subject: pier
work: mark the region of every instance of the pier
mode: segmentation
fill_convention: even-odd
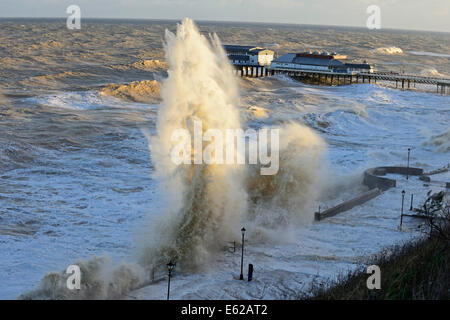
[[[288,53],[274,59],[274,51],[259,47],[252,46],[224,45],[229,61],[234,65],[237,75],[243,77],[262,77],[280,74],[286,75],[300,81],[316,84],[333,85],[341,85],[357,83],[367,83],[388,82],[395,83],[395,88],[409,89],[417,84],[436,86],[436,92],[442,94],[448,94],[450,91],[450,79],[407,74],[402,74],[394,72],[376,72],[373,65],[371,65],[364,60],[363,62],[352,62],[347,60],[347,56],[336,52],[318,51],[307,51],[299,53]]]
[[[450,94],[450,79],[431,77],[427,77],[416,75],[400,74],[384,72],[362,73],[342,73],[329,71],[294,70],[287,68],[273,68],[262,66],[235,66],[236,70],[236,74],[242,77],[262,77],[283,74],[300,81],[304,81],[312,83],[330,85],[341,85],[357,83],[377,83],[377,81],[386,81],[394,83],[396,88],[407,89],[414,87],[418,84],[435,85],[437,94]]]

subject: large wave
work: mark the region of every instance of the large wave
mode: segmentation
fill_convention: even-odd
[[[401,48],[393,46],[389,47],[382,47],[375,49],[376,52],[382,54],[389,54],[387,55],[396,54],[403,54],[403,50]]]
[[[144,264],[154,264],[175,260],[180,261],[184,268],[192,270],[203,264],[216,251],[222,248],[227,241],[239,240],[241,226],[245,225],[254,238],[265,238],[275,230],[289,227],[295,222],[306,224],[312,221],[313,214],[309,207],[318,194],[321,174],[320,161],[326,146],[322,139],[307,127],[297,124],[290,124],[280,130],[280,171],[274,175],[260,175],[260,165],[239,166],[232,164],[211,165],[195,164],[175,166],[169,156],[176,143],[171,140],[173,132],[180,128],[188,130],[193,135],[193,121],[202,120],[203,131],[213,128],[225,134],[225,130],[242,128],[239,118],[237,80],[217,37],[213,36],[210,42],[200,34],[191,20],[187,19],[179,26],[176,36],[167,32],[166,57],[169,64],[168,78],[162,91],[163,104],[159,112],[157,129],[159,133],[150,141],[152,157],[156,170],[156,176],[164,188],[165,196],[169,195],[171,205],[167,208],[163,220],[158,223],[150,243],[144,250],[142,259]],[[196,149],[191,145],[191,149],[194,154]]]
[[[217,36],[212,36],[210,41],[198,31],[192,20],[186,19],[178,27],[176,35],[166,31],[166,58],[169,65],[168,78],[162,90],[163,102],[158,115],[157,134],[150,142],[152,160],[156,170],[155,178],[161,183],[165,193],[170,195],[172,206],[168,207],[162,220],[155,231],[150,246],[145,249],[142,258],[144,264],[163,263],[172,259],[183,263],[184,268],[192,269],[204,262],[211,253],[221,248],[225,242],[238,236],[240,222],[245,211],[247,197],[244,185],[243,166],[231,164],[215,165],[197,164],[176,166],[171,160],[170,155],[176,143],[171,139],[173,132],[179,129],[187,129],[193,137],[193,121],[202,121],[203,132],[211,128],[218,130],[225,135],[225,130],[241,128],[237,103],[238,93],[237,84],[230,65]]]

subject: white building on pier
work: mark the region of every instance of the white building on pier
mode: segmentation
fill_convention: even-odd
[[[278,58],[273,60],[270,66],[270,70],[293,71],[306,71],[312,72],[317,71],[343,73],[357,73],[361,72],[368,73],[373,73],[373,67],[365,62],[363,63],[347,63],[341,60],[346,60],[347,56],[335,53],[321,52],[316,51],[314,52],[292,53],[286,54]]]
[[[265,66],[269,66],[274,58],[274,51],[259,47],[251,46],[229,45],[223,45],[228,57],[234,66],[258,66],[262,67]]]

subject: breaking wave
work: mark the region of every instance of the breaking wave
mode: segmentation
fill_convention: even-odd
[[[307,127],[293,123],[280,129],[280,170],[276,175],[260,176],[260,165],[174,165],[169,156],[175,144],[171,139],[173,131],[180,128],[193,132],[192,123],[196,120],[202,120],[204,130],[215,128],[224,134],[224,130],[241,128],[237,103],[237,80],[216,36],[211,37],[211,42],[201,35],[191,20],[184,20],[177,30],[177,36],[167,32],[166,57],[170,67],[168,72],[169,76],[162,91],[163,104],[158,115],[157,135],[150,140],[151,154],[156,170],[156,177],[164,187],[163,192],[170,200],[163,218],[157,225],[149,245],[143,251],[143,264],[158,264],[173,260],[181,262],[183,268],[193,270],[206,263],[212,253],[223,248],[226,242],[240,239],[240,226],[245,225],[254,239],[268,239],[281,229],[286,229],[294,223],[307,224],[312,221],[312,212],[309,207],[318,193],[321,173],[319,163],[326,145],[320,137]],[[254,107],[249,110],[255,117],[267,117],[267,109]],[[195,148],[191,145],[191,153],[195,153]]]
[[[135,68],[144,70],[149,71],[165,71],[169,68],[168,67],[167,63],[159,60],[141,60],[143,61],[138,61],[133,63],[133,67]]]
[[[160,86],[157,80],[146,80],[144,81],[135,81],[128,84],[110,84],[103,88],[100,92],[105,95],[111,96],[127,101],[149,103],[154,103],[159,101],[160,91]]]
[[[439,71],[434,68],[426,68],[428,69],[424,69],[419,73],[423,76],[436,77],[445,77],[445,75],[441,74]]]
[[[177,29],[177,35],[166,30],[166,59],[169,64],[168,78],[162,90],[163,102],[158,114],[157,133],[150,141],[151,154],[156,171],[155,178],[159,180],[164,189],[163,193],[169,195],[171,206],[167,207],[164,216],[153,233],[154,237],[141,258],[144,264],[166,263],[170,260],[182,261],[185,268],[193,269],[209,258],[210,253],[222,248],[225,241],[238,237],[239,227],[243,215],[246,209],[246,195],[242,165],[212,165],[198,164],[176,166],[170,159],[170,153],[176,144],[171,138],[173,132],[178,129],[187,129],[193,137],[193,122],[201,119],[204,131],[210,128],[220,130],[224,135],[226,129],[237,129],[241,127],[237,105],[238,92],[236,80],[217,36],[212,36],[210,41],[198,31],[192,20],[186,18]]]
[[[76,300],[85,299],[89,300],[100,299],[116,299],[121,297],[132,289],[135,289],[147,281],[146,273],[142,267],[136,264],[129,264],[123,263],[119,265],[113,265],[108,257],[94,257],[89,260],[79,260],[75,261],[75,265],[79,266],[81,273],[81,282],[80,289],[74,290],[67,289],[67,282],[69,275],[65,271],[48,273],[41,281],[36,289],[27,293],[21,295],[18,299],[29,300],[45,300],[49,299],[54,300]]]
[[[398,47],[393,46],[391,47],[382,47],[375,49],[376,52],[382,54],[394,55],[397,54],[403,54],[403,50],[402,49]]]

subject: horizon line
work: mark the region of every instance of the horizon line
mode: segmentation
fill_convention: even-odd
[[[395,28],[389,27],[371,30],[363,26],[340,25],[326,24],[297,23],[287,22],[272,22],[250,21],[219,20],[194,19],[190,18],[196,22],[210,22],[248,24],[284,25],[301,26],[331,27],[345,28],[366,29],[370,32],[379,32],[384,30],[399,31],[425,32],[442,33],[450,33],[450,31],[424,30],[411,29],[401,28]],[[104,20],[120,20],[153,21],[174,21],[176,22],[188,17],[180,18],[129,18],[107,17],[84,17],[81,19]],[[0,16],[0,19],[36,19],[34,20],[43,19],[67,19],[67,16],[63,16],[57,17],[53,16],[49,17],[44,17],[8,16]]]

